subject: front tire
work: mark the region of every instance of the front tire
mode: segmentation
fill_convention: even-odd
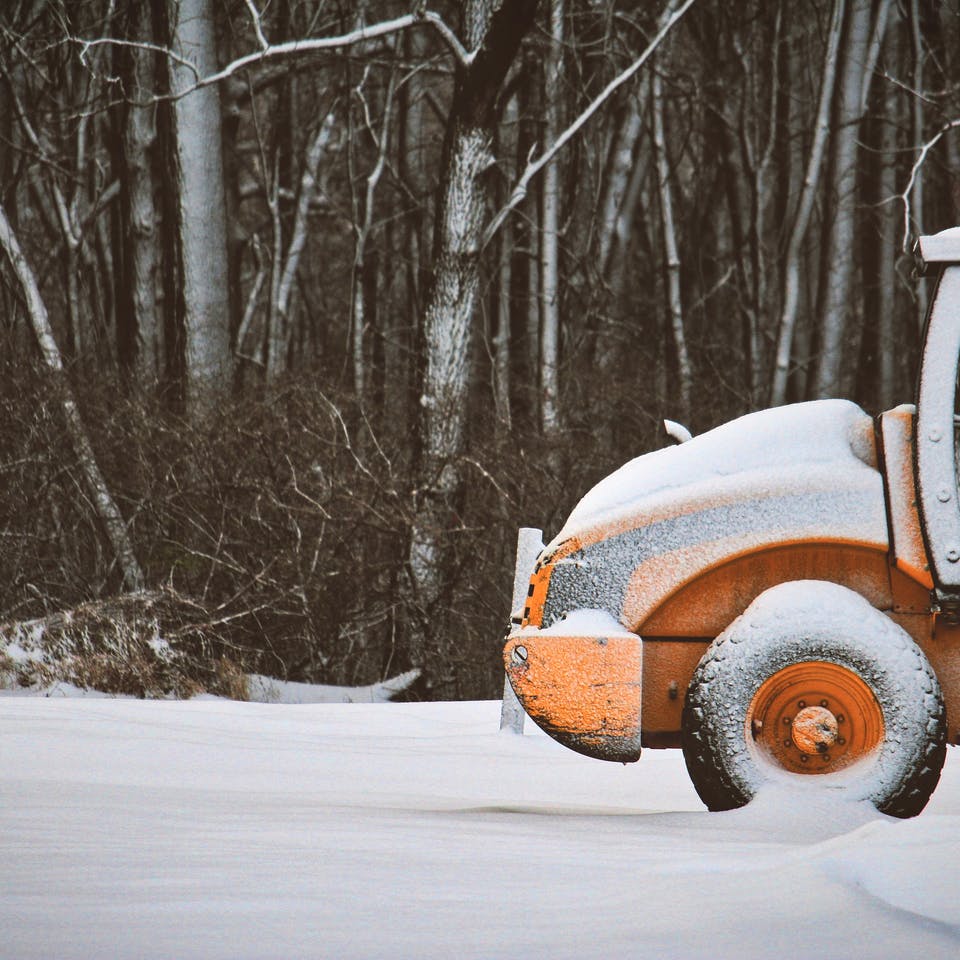
[[[698,794],[710,810],[727,810],[745,805],[768,780],[799,778],[856,800],[869,800],[883,813],[903,818],[920,814],[937,784],[945,757],[946,726],[944,705],[938,682],[924,654],[903,629],[851,590],[829,582],[800,581],[778,585],[760,595],[711,645],[697,667],[688,689],[683,714],[683,749],[687,768]]]

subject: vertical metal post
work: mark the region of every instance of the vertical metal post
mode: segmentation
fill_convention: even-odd
[[[528,585],[537,557],[543,548],[542,537],[542,530],[535,528],[520,528],[518,532],[516,560],[511,609],[511,620],[521,616],[526,599]],[[522,735],[525,714],[507,677],[505,675],[501,712],[500,729]]]

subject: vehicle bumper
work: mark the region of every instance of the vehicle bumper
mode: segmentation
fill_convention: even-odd
[[[642,640],[636,635],[625,631],[609,631],[607,635],[568,635],[526,626],[508,635],[504,650],[505,669],[511,684],[524,710],[545,732],[568,748],[592,757],[625,763],[636,761],[641,753]]]

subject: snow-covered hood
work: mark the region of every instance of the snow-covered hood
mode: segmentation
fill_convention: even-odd
[[[533,626],[550,627],[571,610],[602,609],[630,630],[637,630],[667,598],[708,571],[734,559],[789,545],[842,545],[842,549],[885,555],[889,548],[883,479],[877,467],[873,420],[855,404],[841,400],[823,400],[752,413],[684,443],[634,459],[598,484],[580,501],[559,533],[542,552],[527,606]],[[816,562],[804,575],[816,575]],[[792,566],[782,575],[795,576]]]
[[[750,473],[760,480],[765,473],[772,483],[787,474],[800,481],[804,473],[820,473],[825,469],[838,475],[878,471],[872,419],[857,405],[848,400],[828,399],[796,404],[748,414],[683,443],[634,458],[598,483],[579,501],[554,542],[560,542],[583,528],[615,517],[620,512],[634,510],[640,502],[655,500],[657,493],[675,493],[694,486],[706,493],[726,487],[728,479]]]

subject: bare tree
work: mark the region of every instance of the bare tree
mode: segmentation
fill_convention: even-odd
[[[51,392],[59,403],[70,439],[94,508],[112,546],[127,589],[133,591],[142,590],[145,582],[122,516],[114,501],[98,464],[75,399],[65,374],[63,361],[33,272],[26,260],[4,209],[0,204],[0,245],[11,265],[26,303],[28,317],[49,376]]]
[[[819,185],[822,160],[827,142],[829,123],[829,112],[835,81],[837,57],[842,31],[845,9],[845,0],[834,0],[821,75],[819,99],[811,144],[809,149],[805,175],[796,211],[792,219],[783,271],[782,302],[779,323],[775,364],[770,401],[775,406],[785,403],[791,364],[792,348],[800,291],[800,265],[802,250]]]
[[[198,79],[217,72],[212,0],[168,0],[173,58],[169,61],[171,90],[175,98],[173,105],[174,131],[172,147],[173,188],[176,196],[177,306],[182,325],[184,393],[188,411],[200,415],[213,412],[230,383],[231,363],[228,287],[227,247],[219,96],[217,86],[210,85],[194,89]]]
[[[559,245],[560,215],[560,175],[557,164],[549,164],[545,170],[541,182],[542,235],[540,241],[541,289],[540,313],[541,317],[540,342],[540,404],[541,428],[546,436],[556,436],[561,426],[559,398],[560,295],[559,272],[560,268]],[[547,143],[554,143],[562,131],[561,119],[565,0],[550,0],[550,39],[545,70],[545,115],[544,134]]]
[[[157,139],[156,104],[150,102],[155,94],[156,54],[140,45],[128,50],[126,78],[128,84],[123,109],[121,139],[121,212],[124,240],[119,261],[118,296],[123,312],[118,325],[118,360],[130,373],[130,381],[141,386],[156,385],[162,376],[164,353],[164,331],[158,296],[160,285],[161,252],[159,222],[161,213],[156,200],[155,153]],[[136,42],[148,45],[153,39],[153,25],[148,5],[136,5],[130,12],[129,36]]]
[[[537,0],[505,0],[499,6],[491,0],[469,0],[464,9],[466,47],[473,52],[469,66],[460,66],[448,124],[444,167],[438,196],[434,243],[433,272],[422,324],[424,370],[420,398],[420,460],[416,476],[415,505],[408,559],[417,601],[426,609],[433,608],[441,595],[445,566],[444,543],[455,514],[453,508],[461,487],[461,457],[464,445],[472,320],[479,286],[479,259],[483,243],[488,188],[484,176],[492,162],[494,109],[504,78],[536,13]]]
[[[664,117],[664,99],[660,74],[654,72],[652,80],[651,99],[653,110],[654,150],[656,157],[659,202],[662,221],[662,238],[665,270],[667,279],[667,305],[677,371],[678,415],[685,421],[689,419],[693,382],[693,372],[686,340],[681,293],[679,248],[677,240],[670,166],[666,151],[666,143]]]
[[[859,303],[854,296],[854,278],[857,255],[856,243],[858,148],[860,124],[864,108],[864,91],[871,29],[871,0],[853,0],[848,9],[833,137],[831,141],[830,183],[827,188],[831,201],[826,233],[819,314],[819,349],[811,392],[814,397],[832,397],[842,393],[841,375],[844,345],[854,325]]]

